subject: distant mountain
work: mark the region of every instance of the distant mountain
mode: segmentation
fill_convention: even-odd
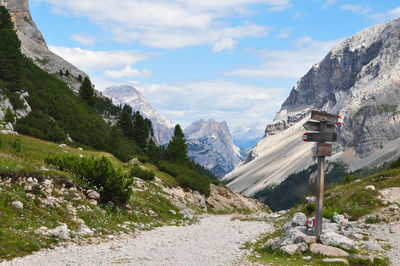
[[[239,147],[243,156],[253,147],[257,144],[258,140],[259,142],[265,134],[265,125],[261,123],[257,123],[259,124],[245,125],[244,125],[234,128],[231,133],[233,141],[236,146]]]
[[[200,120],[191,124],[184,131],[188,146],[188,153],[189,157],[207,169],[211,170],[217,177],[220,177],[234,169],[235,165],[240,162],[241,158],[239,150],[234,144],[226,122],[221,122],[219,123],[212,119],[208,121]]]
[[[280,109],[273,122],[266,127],[266,135],[249,153],[243,161],[230,173],[222,179],[229,187],[246,195],[253,195],[258,191],[270,185],[279,183],[286,179],[289,174],[305,169],[316,161],[314,147],[315,143],[304,143],[301,137],[305,131],[302,125],[310,118],[310,110],[315,109],[341,115],[344,120],[338,132],[338,141],[334,146],[334,155],[327,160],[338,160],[347,164],[350,170],[379,165],[381,163],[400,156],[400,18],[391,22],[371,27],[363,30],[336,45],[322,61],[314,65],[305,76],[301,78],[293,88],[289,96]]]
[[[104,90],[103,93],[105,95],[112,98],[115,104],[126,104],[132,107],[133,111],[138,111],[146,118],[150,119],[152,123],[154,131],[154,134],[159,144],[168,144],[171,139],[173,135],[175,125],[169,120],[164,117],[160,115],[156,109],[152,107],[148,100],[145,98],[143,94],[133,87],[128,85],[124,85],[120,86],[116,86],[110,87]]]

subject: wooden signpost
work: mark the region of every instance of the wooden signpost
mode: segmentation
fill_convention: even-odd
[[[303,126],[306,130],[315,131],[313,132],[308,132],[303,135],[303,140],[309,142],[318,142],[317,146],[318,166],[317,193],[316,206],[315,229],[315,235],[319,240],[322,230],[322,214],[323,204],[324,184],[324,180],[325,156],[331,156],[332,145],[324,142],[336,142],[337,140],[336,125],[342,123],[342,120],[340,116],[323,112],[312,110],[310,118],[317,121],[310,121],[306,122]]]

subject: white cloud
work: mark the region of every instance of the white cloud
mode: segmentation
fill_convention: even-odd
[[[323,6],[322,5],[322,9],[325,9],[332,5],[336,2],[338,1],[336,0],[326,0]]]
[[[257,52],[258,57],[264,58],[264,62],[259,66],[253,66],[245,67],[231,71],[226,72],[225,74],[231,76],[267,78],[299,78],[305,74],[312,66],[313,64],[322,60],[330,50],[339,40],[334,41],[322,42],[313,40],[311,37],[306,36],[298,40],[296,44],[299,48],[292,50],[262,50]]]
[[[219,41],[214,45],[213,50],[215,52],[220,52],[224,50],[232,51],[236,45],[237,43],[237,41],[230,38],[225,38]]]
[[[284,28],[286,29],[281,29],[278,38],[289,38],[293,29],[291,28]]]
[[[87,17],[93,22],[103,27],[103,29],[112,33],[115,40],[122,41],[136,41],[152,47],[167,48],[179,48],[194,45],[207,45],[214,46],[223,39],[228,38],[235,40],[248,36],[255,37],[265,36],[268,32],[268,27],[261,26],[250,23],[245,23],[241,25],[231,26],[226,18],[230,18],[236,15],[241,16],[245,14],[250,15],[255,11],[250,10],[254,4],[266,6],[272,12],[280,11],[292,7],[291,0],[204,0],[200,1],[184,0],[152,0],[147,1],[131,0],[119,1],[117,5],[113,0],[66,0],[62,1],[54,0],[36,0],[36,2],[47,2],[60,13]]]
[[[367,17],[368,18],[380,23],[383,22],[387,21],[400,17],[400,6],[388,10],[384,12],[373,12],[374,10],[369,6],[368,6],[360,4],[357,5],[347,4],[341,6],[342,11],[343,10],[350,11]]]
[[[132,65],[138,62],[147,60],[156,54],[147,54],[141,53],[137,51],[97,51],[89,50],[78,48],[71,48],[56,46],[49,46],[49,49],[77,67],[80,68],[86,72],[94,72],[103,71],[107,69],[121,68]]]
[[[164,84],[140,84],[136,86],[146,97],[152,104],[157,109],[165,116],[175,122],[180,123],[184,126],[188,125],[192,122],[201,119],[208,119],[212,118],[218,121],[227,121],[230,126],[233,127],[243,124],[243,120],[247,123],[256,123],[260,121],[266,121],[266,117],[272,117],[279,109],[281,104],[286,97],[288,92],[284,89],[278,88],[268,88],[231,82],[220,80],[209,80],[205,81],[178,83],[172,85]]]
[[[370,13],[372,11],[371,7],[360,4],[344,4],[346,5],[342,5],[341,8],[342,10],[351,11],[358,14],[362,15],[366,15]]]
[[[96,42],[96,38],[88,35],[73,34],[69,37],[77,42],[83,45],[94,45]]]
[[[144,69],[141,71],[137,69],[134,69],[130,66],[128,66],[124,68],[119,70],[107,70],[105,71],[105,75],[111,78],[117,79],[120,78],[143,77],[151,77],[151,73],[149,70],[145,69]]]

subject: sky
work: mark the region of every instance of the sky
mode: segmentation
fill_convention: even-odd
[[[128,84],[138,89],[163,116],[184,127],[200,119],[226,121],[231,129],[246,125],[267,125],[273,118],[297,81],[316,63],[322,60],[334,45],[364,28],[389,21],[400,16],[400,2],[395,0],[177,0],[30,0],[30,7],[33,18],[45,38],[50,49],[88,74],[98,90],[102,91],[109,86]]]

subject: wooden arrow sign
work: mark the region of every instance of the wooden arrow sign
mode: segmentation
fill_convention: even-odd
[[[316,120],[323,122],[325,122],[330,123],[335,125],[338,124],[338,115],[330,114],[326,112],[316,111],[317,110],[312,110],[311,113],[311,119]]]
[[[317,156],[331,156],[332,145],[330,144],[322,143],[318,143],[317,148]]]
[[[304,133],[303,138],[304,141],[309,142],[336,142],[337,140],[337,133],[315,133],[309,132],[311,133]]]
[[[320,122],[312,121],[307,121],[303,126],[306,130],[313,131],[320,131],[322,130]],[[330,132],[335,130],[335,125],[331,124],[326,124],[326,126],[325,131]]]

